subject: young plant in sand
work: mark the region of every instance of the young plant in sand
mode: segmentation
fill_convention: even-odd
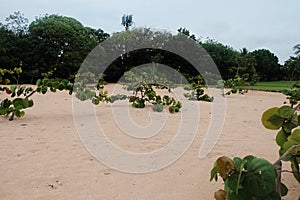
[[[225,81],[221,80],[219,81],[218,85],[223,88],[223,87],[231,89],[229,91],[224,94],[226,95],[235,94],[239,93],[240,94],[244,94],[248,92],[248,90],[241,87],[246,86],[253,84],[250,82],[248,82],[249,78],[249,75],[247,74],[245,74],[241,76],[237,75],[233,78],[229,79]]]
[[[164,107],[164,106],[168,106],[168,109],[170,113],[180,112],[178,111],[182,108],[181,102],[177,101],[172,97],[165,95],[162,97],[156,93],[154,89],[152,88],[155,87],[161,89],[163,88],[160,85],[148,83],[145,81],[146,82],[141,85],[134,91],[134,95],[130,96],[128,101],[132,103],[132,107],[137,108],[144,108],[147,102],[153,105],[152,107],[154,111],[158,112],[162,112]]]
[[[109,96],[108,97],[108,92],[103,90],[106,83],[104,80],[104,75],[102,74],[98,77],[100,78],[95,78],[95,75],[89,72],[81,74],[78,74],[80,80],[77,80],[73,87],[75,94],[75,95],[79,100],[83,101],[87,100],[91,100],[94,105],[98,105],[101,102],[113,103],[118,100],[123,100],[128,98],[127,95],[120,94]]]
[[[186,90],[193,90],[189,93],[185,93],[184,96],[189,100],[205,101],[212,102],[214,98],[209,96],[208,94],[205,94],[204,88],[206,88],[207,87],[204,81],[202,76],[200,75],[198,75],[198,76],[190,78],[191,85],[188,87],[183,88]]]
[[[242,159],[236,157],[233,160],[225,156],[218,158],[211,172],[211,180],[217,180],[218,174],[224,179],[224,190],[220,190],[214,193],[217,200],[223,199],[234,200],[243,199],[244,200],[262,199],[260,200],[270,199],[279,200],[288,193],[288,189],[281,181],[281,172],[287,172],[292,173],[297,181],[300,182],[300,173],[299,169],[300,159],[300,129],[296,127],[300,127],[300,116],[297,112],[300,106],[300,85],[296,85],[293,89],[284,90],[283,93],[286,95],[290,105],[283,105],[285,106],[271,108],[265,111],[262,116],[262,122],[265,128],[273,130],[279,130],[276,137],[276,142],[279,146],[279,159],[272,164],[268,161],[264,159],[251,156],[247,156]],[[291,170],[282,170],[282,161],[289,161],[291,164]]]
[[[124,87],[129,91],[133,91],[133,95],[129,97],[129,101],[134,108],[144,108],[147,102],[152,104],[152,109],[157,112],[162,112],[164,107],[167,106],[170,113],[174,113],[179,112],[182,106],[181,102],[174,100],[176,99],[165,94],[163,97],[155,92],[154,88],[162,90],[167,89],[169,93],[171,90],[170,86],[165,84],[168,81],[162,82],[154,80],[156,79],[152,79],[147,78],[147,73],[143,73],[139,74],[133,71],[125,72],[125,80]]]

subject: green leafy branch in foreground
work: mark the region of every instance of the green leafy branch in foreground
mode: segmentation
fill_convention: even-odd
[[[252,200],[259,199],[263,200],[268,199],[273,200],[281,199],[281,197],[287,195],[288,189],[281,181],[281,172],[288,172],[292,173],[297,181],[300,182],[300,173],[299,169],[300,159],[300,129],[294,129],[300,126],[300,116],[297,112],[300,106],[300,86],[296,84],[294,88],[283,91],[290,103],[290,106],[286,105],[279,107],[270,108],[263,113],[261,120],[265,128],[273,130],[279,130],[276,137],[276,142],[279,146],[279,159],[273,164],[266,160],[261,158],[256,158],[252,156],[247,156],[242,159],[237,157],[232,160],[225,156],[218,158],[211,172],[211,182],[213,179],[217,180],[217,173],[224,179],[224,190],[215,191],[215,199],[219,200],[223,199],[232,200],[247,199]],[[290,161],[291,165],[291,171],[287,170],[282,170],[282,161]]]
[[[279,195],[276,191],[275,183],[276,173],[274,168],[272,164],[267,160],[249,155],[242,159],[238,157],[233,158],[233,160],[228,157],[224,156],[218,158],[211,172],[211,176],[210,181],[214,180],[212,179],[218,180],[218,173],[223,179],[225,184],[224,189],[217,191],[214,195],[216,200],[221,200],[225,199],[234,200],[255,200],[280,199]],[[284,190],[284,194],[286,194],[287,190]]]
[[[296,180],[300,183],[300,173],[299,169],[300,161],[300,128],[299,130],[300,122],[300,116],[297,112],[300,106],[300,88],[297,84],[291,89],[283,90],[283,94],[287,95],[287,99],[289,99],[290,106],[286,105],[279,107],[275,107],[271,108],[264,112],[262,118],[262,122],[265,128],[272,130],[278,130],[276,137],[276,144],[280,147],[279,151],[280,159],[274,163],[274,165],[279,173],[281,171],[282,165],[281,161],[289,161],[291,164],[291,169],[294,176]],[[279,176],[277,181],[280,181],[280,176]]]

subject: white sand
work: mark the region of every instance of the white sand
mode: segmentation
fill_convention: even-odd
[[[198,158],[199,150],[210,120],[211,104],[206,102],[199,102],[201,114],[199,129],[195,139],[190,147],[181,158],[171,165],[158,171],[144,174],[130,174],[111,169],[99,162],[89,154],[81,142],[75,128],[72,113],[72,98],[66,92],[50,93],[44,96],[36,93],[33,97],[35,104],[33,108],[26,110],[26,117],[9,122],[6,118],[0,117],[0,186],[0,199],[101,199],[105,200],[116,199],[136,199],[141,200],[165,199],[170,200],[177,199],[181,200],[212,199],[215,191],[223,187],[222,181],[214,182],[209,182],[210,170],[215,160],[222,155],[243,157],[249,154],[265,158],[274,163],[278,157],[278,147],[275,142],[276,131],[266,130],[261,124],[260,119],[264,110],[276,106],[281,106],[285,98],[283,94],[251,91],[244,95],[232,95],[227,97],[227,110],[225,122],[222,133],[217,144],[212,151],[203,159]],[[181,114],[167,114],[167,123],[164,132],[147,140],[133,139],[123,134],[111,118],[111,108],[109,104],[101,104],[97,109],[97,115],[109,139],[122,148],[136,152],[148,152],[163,147],[173,138]],[[283,173],[283,181],[290,190],[286,200],[293,200],[299,197],[300,186],[291,174]],[[139,124],[144,125],[149,124],[148,112],[151,108],[147,107],[143,110],[130,108],[131,117]],[[285,163],[284,167],[289,170],[289,163]],[[112,85],[108,85],[111,90]]]

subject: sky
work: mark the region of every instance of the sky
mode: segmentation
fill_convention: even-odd
[[[83,0],[0,0],[0,22],[4,23],[6,17],[16,11],[23,13],[31,23],[36,17],[48,14],[56,14],[73,17],[79,21],[85,26],[102,29],[106,32],[111,33],[125,30],[121,25],[121,18],[123,14],[132,14],[134,22],[133,27],[146,27],[164,29],[171,31],[175,31],[181,27],[185,27],[198,37],[204,38],[208,37],[238,50],[246,48],[250,51],[263,48],[268,49],[276,55],[279,59],[280,63],[284,63],[289,57],[294,55],[293,47],[300,42],[300,28],[299,17],[300,0],[253,0],[249,1],[235,0],[155,0],[148,1],[136,0]]]

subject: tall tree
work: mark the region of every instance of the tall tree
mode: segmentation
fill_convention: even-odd
[[[31,52],[31,48],[30,43],[31,43],[30,38],[28,34],[28,20],[23,14],[19,12],[14,12],[16,13],[10,15],[6,19],[6,24],[1,24],[0,29],[0,67],[3,68],[11,69],[22,66],[25,76],[28,74],[28,69],[30,65],[30,57],[29,52]],[[30,81],[30,79],[25,78],[19,81]]]
[[[269,50],[265,49],[260,49],[252,52],[251,53],[255,60],[255,67],[256,71],[259,75],[260,76],[260,80],[265,81],[274,81],[279,79],[280,77],[280,66],[278,57],[273,53]]]
[[[114,34],[104,43],[106,47],[106,55],[113,58],[114,52],[119,52],[119,57],[112,63],[108,67],[105,72],[107,80],[113,82],[117,81],[124,73],[134,67],[144,64],[153,62],[157,62],[161,63],[164,56],[162,51],[156,51],[163,46],[164,42],[168,41],[171,34],[167,33],[163,33],[159,31],[153,31],[147,28],[141,29],[134,29],[130,31],[126,31]],[[156,45],[150,48],[152,45],[151,40],[158,41]],[[145,47],[142,49],[131,51],[137,47]]]
[[[19,60],[17,56],[16,54],[15,56],[14,50],[17,50],[15,46],[16,46],[15,43],[18,38],[17,37],[14,33],[13,31],[9,30],[3,24],[0,28],[0,68],[6,68],[10,69],[18,66],[19,64]]]
[[[215,41],[213,40],[209,40],[203,43],[200,43],[209,54],[212,58],[217,66],[222,76],[222,78],[226,80],[235,76],[236,75],[236,71],[231,69],[233,68],[237,69],[237,60],[239,53],[231,47]]]
[[[258,81],[259,80],[259,76],[256,71],[255,66],[255,60],[253,56],[246,48],[242,48],[239,53],[238,57],[237,58],[237,62],[238,68],[232,67],[231,70],[236,70],[236,75],[244,77],[246,79],[248,79],[248,81],[254,83]],[[232,73],[234,73],[233,71]]]
[[[295,50],[295,52],[296,57],[292,56],[286,61],[285,62],[282,68],[282,71],[285,76],[284,78],[291,81],[296,80],[300,80],[300,44],[298,44],[293,47],[294,52]]]
[[[32,56],[33,66],[40,71],[38,73],[45,73],[51,71],[54,77],[73,79],[81,64],[90,51],[102,40],[108,37],[108,35],[102,31],[84,27],[80,22],[73,18],[64,16],[54,15],[46,15],[46,16],[38,18],[29,25],[29,32],[32,38],[33,43]]]
[[[282,68],[282,70],[285,76],[285,79],[291,81],[296,80],[300,80],[300,56],[296,56],[298,57],[290,57],[284,64]]]

